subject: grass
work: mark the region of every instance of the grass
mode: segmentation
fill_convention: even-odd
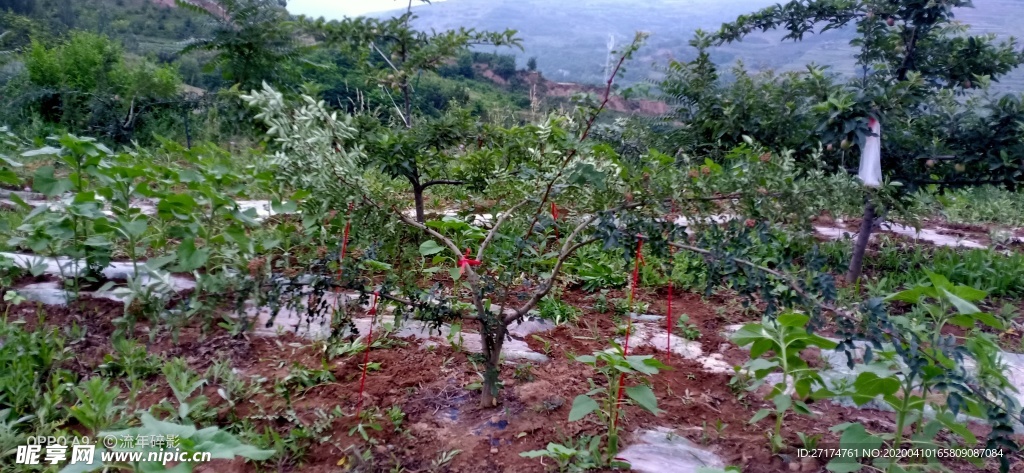
[[[990,185],[971,188],[949,190],[942,194],[920,190],[915,196],[915,206],[925,212],[942,215],[948,222],[960,224],[993,224],[1017,227],[1024,226],[1024,193],[1011,191]]]

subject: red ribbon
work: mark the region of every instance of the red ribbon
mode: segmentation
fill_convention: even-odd
[[[551,202],[551,214],[553,220],[557,220],[559,216],[558,210],[557,206],[555,202]],[[559,233],[558,231],[557,222],[553,223],[556,240],[559,238]]]
[[[466,248],[464,257],[460,255],[460,259],[458,261],[458,266],[460,270],[460,275],[462,275],[466,266],[478,266],[482,264],[482,261],[473,259],[471,259],[471,252],[470,248]]]
[[[340,269],[340,265],[343,261],[346,253],[350,230],[351,224],[350,218],[346,223],[343,240],[342,248],[340,253],[339,264],[339,278],[341,273]],[[349,216],[354,207],[354,203],[349,203],[348,210],[346,216]]]
[[[377,311],[378,292],[374,291],[372,299],[371,306],[367,314],[371,316],[370,324],[367,337],[366,346],[364,350],[364,360],[360,383],[359,394],[357,402],[357,410],[360,410],[362,405],[365,382],[369,360],[369,351],[372,344],[372,333],[373,325]]]

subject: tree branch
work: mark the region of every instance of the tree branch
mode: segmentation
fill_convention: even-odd
[[[530,200],[526,199],[500,214],[494,225],[478,248],[477,258],[481,260],[486,249],[496,235],[498,230],[505,221],[518,209],[529,202]]]
[[[506,326],[520,318],[531,310],[553,288],[554,282],[557,278],[558,273],[565,260],[577,250],[582,247],[598,241],[598,238],[592,238],[568,247],[566,252],[560,255],[552,271],[552,275],[544,285],[530,297],[531,298],[513,313],[504,317],[502,321]],[[571,241],[567,239],[566,245]]]
[[[741,258],[729,258],[733,261],[742,265],[765,272],[786,281],[790,287],[802,297],[809,301],[812,301],[822,308],[834,312],[839,312],[838,308],[818,301],[801,288],[798,281],[791,275],[777,271]],[[702,248],[675,242],[670,242],[669,245],[681,249],[693,252],[714,258],[714,254],[710,251]]]
[[[630,53],[620,55],[619,59],[607,80],[602,101],[599,106],[589,118],[576,146],[571,149],[567,154],[555,176],[548,183],[539,205],[528,227],[524,240],[529,238],[533,234],[533,230],[550,196],[551,191],[554,185],[563,174],[565,169],[578,152],[580,146],[587,138],[596,120],[607,105],[609,101],[614,79],[618,74]],[[632,51],[641,40],[639,33],[627,51]]]
[[[576,227],[564,241],[555,265],[552,270],[551,275],[547,282],[536,291],[526,303],[525,303],[512,314],[503,318],[503,322],[507,325],[526,314],[530,310],[551,290],[558,275],[559,270],[565,261],[569,257],[580,248],[598,240],[597,238],[592,238],[580,243],[573,245],[572,243],[581,232],[598,218],[599,213],[594,213],[579,223]],[[611,213],[615,213],[626,210],[642,207],[644,203],[633,203],[624,205],[610,211]]]
[[[427,182],[420,185],[420,189],[423,190],[427,189],[429,187],[437,185],[461,185],[466,182],[459,180],[433,180]]]

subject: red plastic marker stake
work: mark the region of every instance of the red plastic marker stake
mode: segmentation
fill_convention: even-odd
[[[642,251],[643,235],[637,234],[638,241],[635,259],[635,265],[634,267],[632,285],[628,302],[631,314],[634,309],[635,292],[638,285],[639,273],[639,267],[643,262]],[[631,332],[632,322],[632,315],[630,315],[628,320],[623,351],[624,356],[628,356],[629,346],[629,340]],[[623,397],[623,391],[624,373],[620,373],[617,389],[617,406],[621,405]],[[617,408],[613,411],[612,428],[614,428],[617,422],[618,412]]]
[[[339,265],[337,275],[337,281],[341,281],[343,273],[342,267],[348,244],[351,225],[351,213],[354,208],[354,204],[350,202],[348,208],[346,215],[347,220],[343,234],[343,238],[342,245],[339,257]],[[334,312],[337,313],[338,305],[340,298],[340,288],[337,284],[334,289],[335,295]]]
[[[671,358],[671,340],[673,325],[673,285],[672,276],[674,269],[674,247],[669,244],[670,257],[669,261],[668,288],[666,332],[667,333],[666,352],[666,359]],[[674,216],[676,209],[674,199],[672,202],[669,221],[675,222]],[[668,233],[672,235],[672,229]]]
[[[359,394],[357,405],[357,411],[361,410],[362,403],[369,358],[369,351],[372,344],[372,335],[373,325],[375,321],[375,316],[377,312],[378,291],[375,291],[372,298],[371,306],[367,314],[371,316],[370,326],[367,337],[366,346],[364,350],[364,360],[360,383]]]
[[[473,259],[471,259],[471,252],[470,248],[466,248],[464,256],[460,256],[460,258],[457,263],[460,271],[460,275],[462,275],[466,266],[478,266],[482,264],[482,261]]]

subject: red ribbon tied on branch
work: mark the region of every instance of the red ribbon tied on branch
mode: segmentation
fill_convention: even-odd
[[[371,316],[378,314],[377,313],[377,303],[379,295],[378,291],[375,291],[372,298],[370,310],[366,313]]]
[[[559,214],[557,206],[555,202],[551,202],[551,213],[553,221],[556,221],[559,219]],[[556,241],[559,237],[559,233],[558,231],[557,222],[555,222],[553,225]]]
[[[482,261],[473,259],[471,259],[471,252],[470,248],[466,248],[464,256],[460,256],[460,259],[458,260],[458,264],[460,272],[460,275],[462,275],[466,266],[478,266],[482,264]]]

